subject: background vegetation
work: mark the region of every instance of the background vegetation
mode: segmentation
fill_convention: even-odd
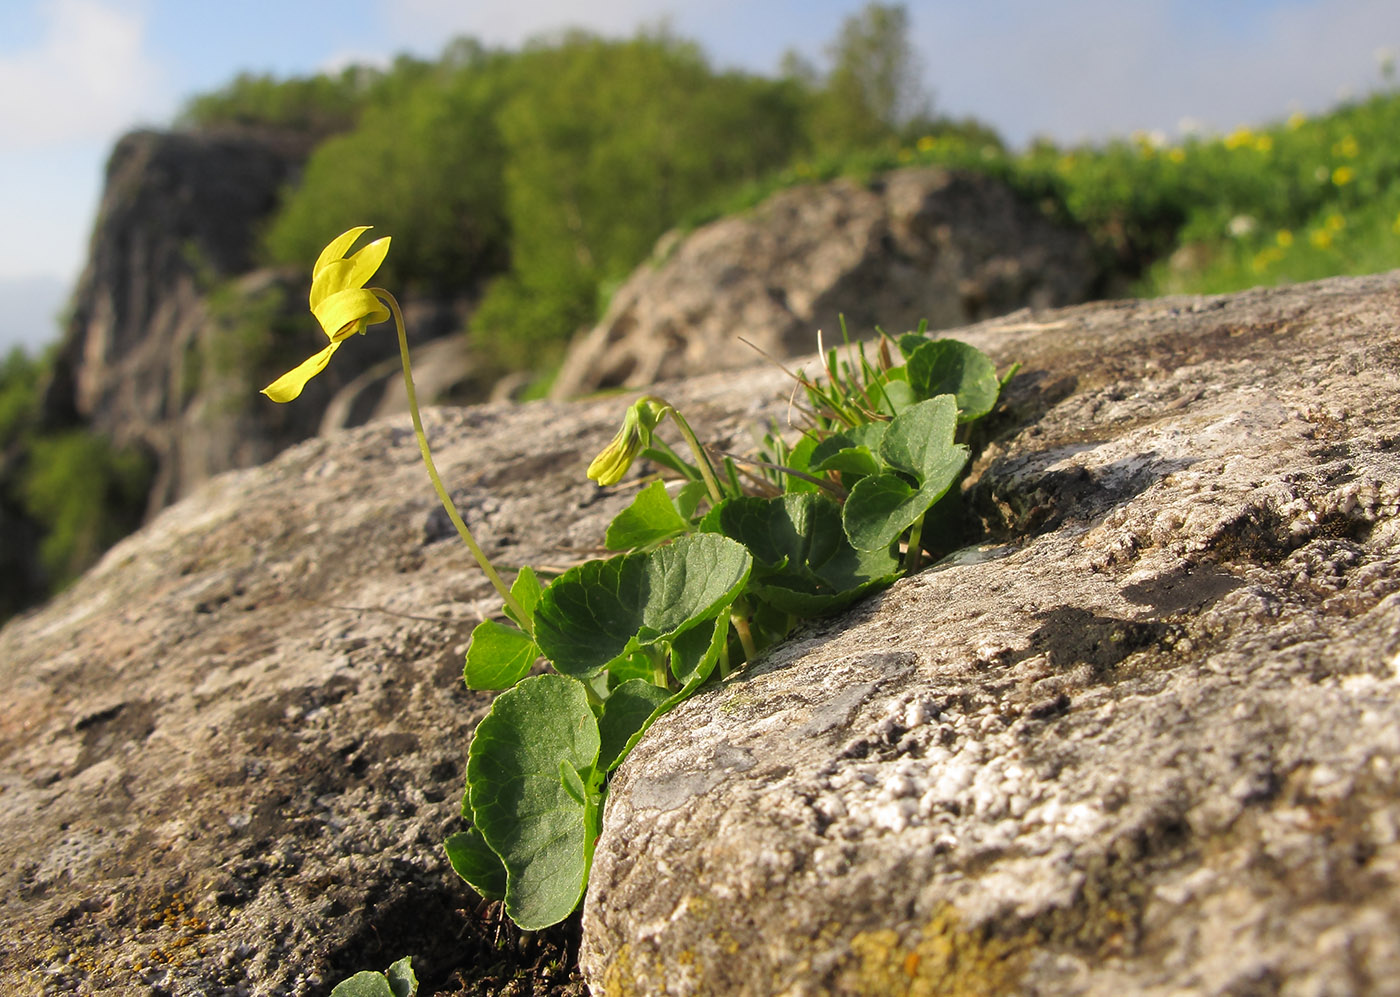
[[[1144,135],[1067,148],[1047,140],[1009,151],[990,125],[938,115],[908,38],[908,15],[901,5],[872,3],[846,22],[818,64],[789,54],[776,78],[715,69],[694,44],[659,31],[617,41],[571,32],[511,51],[455,40],[435,61],[402,56],[388,67],[293,79],[241,75],[219,91],[190,99],[176,124],[185,128],[264,127],[300,130],[318,141],[299,184],[288,191],[263,240],[265,260],[305,267],[329,238],[354,224],[371,223],[396,239],[383,279],[397,288],[480,295],[466,334],[498,373],[526,370],[546,380],[571,334],[597,319],[614,289],[647,255],[663,232],[746,209],[780,187],[922,163],[993,172],[1038,201],[1046,211],[1087,229],[1096,241],[1107,293],[1225,292],[1251,286],[1400,267],[1400,98],[1388,69],[1374,94],[1326,113],[1172,142]],[[80,427],[44,425],[39,401],[49,362],[16,353],[0,364],[0,620],[74,576],[140,519],[148,470],[139,454],[121,454]],[[266,334],[244,324],[234,352],[245,356]]]

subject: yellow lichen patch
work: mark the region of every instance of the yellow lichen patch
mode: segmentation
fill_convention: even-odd
[[[1034,928],[1018,936],[1004,936],[987,928],[963,929],[957,912],[950,905],[941,906],[909,945],[894,930],[886,929],[858,933],[849,942],[855,958],[838,976],[837,992],[908,997],[984,997],[1017,993],[1033,946],[1041,940]]]

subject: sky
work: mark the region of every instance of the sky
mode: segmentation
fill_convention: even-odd
[[[785,51],[795,49],[820,65],[825,47],[863,0],[594,0],[585,6],[572,0],[96,0],[0,0],[0,219],[7,237],[0,241],[0,352],[17,342],[33,348],[57,337],[56,315],[82,268],[96,212],[106,157],[116,137],[135,127],[167,127],[187,97],[221,87],[240,72],[304,75],[357,62],[385,63],[400,51],[431,58],[454,36],[469,34],[489,44],[513,46],[540,34],[576,25],[613,37],[665,23],[674,34],[697,41],[716,66],[774,74]],[[1067,143],[1146,131],[1172,138],[1187,128],[1221,132],[1284,118],[1293,111],[1318,112],[1380,85],[1379,58],[1400,46],[1400,2],[1393,0],[908,0],[913,43],[938,112],[984,119],[1015,146],[1041,135]]]

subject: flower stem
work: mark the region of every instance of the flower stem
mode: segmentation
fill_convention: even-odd
[[[920,569],[922,551],[921,540],[921,535],[927,512],[916,520],[910,532],[905,562],[905,575],[912,575]]]
[[[434,464],[422,423],[412,375],[405,326],[401,310],[394,296],[386,290],[375,288],[371,291],[387,304],[395,319],[408,404],[416,437],[425,467],[438,497],[449,518],[482,570],[517,620],[526,625],[531,621],[531,615],[512,594],[479,545],[464,522],[443,483]]]
[[[688,444],[697,457],[699,469],[708,489],[712,502],[716,505],[723,501],[724,496],[720,488],[707,452],[703,448],[688,423],[678,410],[666,403],[670,414]]]

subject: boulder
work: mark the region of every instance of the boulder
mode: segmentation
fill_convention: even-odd
[[[604,319],[572,345],[551,391],[559,399],[618,385],[641,386],[660,380],[752,365],[760,351],[775,359],[810,353],[814,329],[825,329],[827,345],[840,343],[842,315],[852,336],[867,337],[877,324],[896,334],[927,320],[932,329],[954,327],[1026,307],[1039,310],[1084,301],[1092,295],[1099,276],[1087,234],[1052,220],[1042,208],[988,174],[925,168],[895,170],[865,184],[849,179],[792,188],[770,197],[750,213],[728,217],[685,235],[671,233],[614,296]]]
[[[987,528],[983,540],[836,619],[809,624],[738,677],[689,701],[655,725],[614,777],[584,912],[582,966],[595,994],[1356,994],[1389,992],[1400,968],[1400,337],[1394,327],[1400,280],[1394,275],[1206,299],[1096,305],[1052,314],[1037,330],[1005,335],[997,322],[957,333],[1025,364],[997,437],[977,464],[964,497]]]
[[[1001,362],[1022,361],[963,493],[975,529],[951,558],[838,616],[810,623],[749,667],[663,718],[616,774],[582,919],[581,968],[595,994],[1383,993],[1400,968],[1400,533],[1398,273],[1211,298],[1109,303],[1007,317],[957,331]],[[476,983],[514,938],[450,871],[438,843],[457,826],[467,738],[490,701],[459,681],[466,634],[497,602],[437,509],[405,418],[397,417],[298,444],[264,467],[216,476],[119,545],[54,602],[0,629],[0,894],[0,990],[20,994],[323,995],[336,980],[413,954],[424,994],[508,991]],[[426,415],[440,470],[498,563],[559,569],[590,555],[630,489],[598,490],[581,473],[620,421],[622,399],[432,410]],[[705,438],[731,450],[788,408],[786,375],[761,365],[659,386]],[[535,993],[579,993],[580,982],[540,960]]]

